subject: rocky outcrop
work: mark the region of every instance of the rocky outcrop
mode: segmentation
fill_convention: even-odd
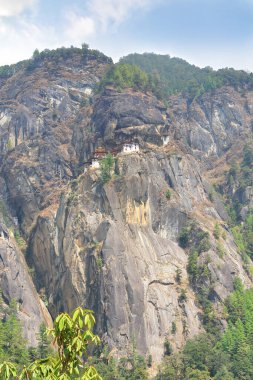
[[[189,104],[186,97],[178,96],[172,96],[170,100],[170,105],[168,109],[168,119],[169,129],[174,138],[181,141],[190,147],[194,156],[205,161],[207,165],[212,158],[216,159],[226,152],[230,148],[239,140],[244,140],[248,138],[251,132],[253,101],[252,92],[237,91],[230,87],[226,88],[225,87],[206,94]]]
[[[30,346],[37,346],[37,336],[41,324],[46,323],[49,327],[51,323],[51,317],[44,303],[39,297],[29,274],[29,270],[24,258],[15,241],[8,231],[8,230],[1,222],[0,229],[0,283],[1,295],[4,302],[9,304],[11,300],[16,300],[18,307],[18,315],[24,327],[25,338]]]
[[[4,82],[1,88],[0,125],[1,192],[28,243],[26,261],[35,271],[33,280],[38,293],[43,293],[48,303],[48,309],[53,317],[62,311],[70,311],[78,305],[95,309],[97,331],[111,347],[117,348],[119,355],[125,353],[134,339],[141,354],[152,354],[155,361],[159,361],[163,353],[164,338],[168,338],[175,348],[180,348],[188,338],[203,330],[203,313],[188,279],[187,270],[188,255],[178,244],[178,234],[190,220],[196,220],[202,230],[210,233],[210,248],[198,259],[207,265],[211,277],[212,295],[211,299],[219,317],[221,303],[232,290],[235,277],[240,277],[246,286],[252,286],[251,279],[246,271],[231,234],[226,225],[227,214],[218,195],[211,196],[210,171],[223,156],[236,146],[238,138],[244,139],[249,135],[252,119],[253,97],[251,92],[244,94],[228,87],[204,95],[191,103],[181,95],[172,96],[167,108],[152,95],[126,90],[119,92],[109,87],[100,93],[94,93],[96,84],[110,62],[108,59],[98,60],[76,56],[56,63],[48,59],[29,70],[23,68]],[[10,268],[21,274],[34,307],[33,312],[27,305],[29,315],[40,320],[42,313],[39,300],[27,271],[25,260],[15,246],[4,240],[2,244],[3,268]],[[117,153],[114,174],[106,185],[101,180],[100,171],[86,166],[87,170],[83,175],[84,164],[90,161],[96,147],[102,145],[106,151]],[[2,282],[7,299],[15,297],[25,306],[29,303],[18,282],[13,282],[16,273],[7,278],[3,269]],[[121,144],[134,138],[140,142],[140,153],[121,154]],[[222,227],[222,255],[212,234],[217,223]],[[9,260],[14,255],[14,270]],[[163,146],[164,135],[167,142]]]
[[[28,236],[30,227],[39,211],[59,201],[59,194],[69,180],[78,174],[79,166],[79,160],[82,160],[83,126],[87,127],[94,88],[110,62],[106,57],[102,60],[80,54],[73,54],[67,59],[54,62],[46,60],[34,67],[21,70],[9,78],[0,91],[1,102],[0,107],[0,160],[2,164],[2,173],[9,191],[9,197],[20,221],[23,232]]]

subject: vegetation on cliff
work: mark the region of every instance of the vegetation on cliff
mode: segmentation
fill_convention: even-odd
[[[235,290],[228,298],[225,304],[224,313],[226,316],[228,326],[223,334],[216,335],[208,333],[205,333],[187,342],[182,352],[173,354],[164,358],[160,371],[156,378],[158,380],[209,380],[213,379],[218,380],[231,380],[235,379],[240,380],[252,379],[253,373],[253,341],[252,337],[253,325],[253,290],[245,290],[242,286],[240,280],[235,280]]]
[[[152,81],[152,77],[135,65],[129,64],[118,64],[110,67],[109,69],[100,83],[100,90],[107,86],[111,86],[115,87],[119,91],[120,91],[126,88],[130,88],[141,91],[145,92],[149,90],[152,91],[154,88],[154,84]]]
[[[253,184],[253,146],[251,141],[244,146],[242,160],[232,160],[230,169],[226,174],[225,179],[225,183],[217,187],[218,191],[220,191],[226,205],[229,216],[229,224],[239,251],[241,254],[244,261],[244,265],[249,274],[253,276],[253,269],[249,263],[249,258],[253,259],[253,217],[252,210],[247,205],[251,200],[251,188]]]
[[[92,60],[100,60],[107,63],[112,63],[112,59],[107,56],[101,52],[95,49],[89,49],[89,45],[83,43],[82,48],[79,48],[72,46],[68,48],[63,47],[55,49],[46,49],[40,52],[38,49],[35,50],[31,58],[11,65],[5,65],[0,67],[0,78],[7,78],[15,74],[18,70],[25,69],[29,71],[34,69],[46,60],[50,60],[56,63],[62,60],[71,59],[76,55],[81,57],[84,64],[87,59]]]
[[[190,64],[184,60],[179,58],[172,58],[168,55],[162,55],[151,53],[136,54],[130,54],[120,59],[120,64],[131,64],[139,67],[148,74],[152,76],[153,82],[156,83],[155,93],[162,98],[168,98],[169,95],[179,92],[187,93],[192,98],[197,97],[206,92],[224,85],[230,85],[236,87],[247,87],[252,88],[253,84],[253,73],[249,74],[241,70],[235,70],[231,68],[227,68],[216,71],[210,67],[206,67],[202,69],[194,65]]]

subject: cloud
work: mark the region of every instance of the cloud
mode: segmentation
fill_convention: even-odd
[[[117,26],[126,21],[133,12],[142,10],[142,11],[150,9],[152,6],[156,6],[164,0],[157,0],[155,4],[152,0],[89,0],[83,3],[87,6],[82,10],[81,8],[76,11],[71,10],[65,13],[65,18],[67,22],[67,27],[64,34],[70,44],[77,44],[89,40],[89,37],[93,37],[102,32],[106,32],[109,28]],[[83,14],[84,10],[86,11],[85,15]]]
[[[40,50],[47,48],[54,48],[59,46],[60,42],[55,32],[54,28],[48,28],[40,27],[30,21],[25,20],[21,17],[16,17],[15,20],[7,18],[2,18],[0,24],[0,44],[1,48],[0,65],[14,63],[32,56],[33,51],[37,48]]]
[[[0,17],[4,17],[15,16],[19,14],[25,10],[31,8],[35,4],[35,0],[0,0]]]
[[[157,6],[160,1],[158,0],[155,2],[152,0],[89,0],[88,4],[88,8],[93,18],[101,24],[104,29],[108,27],[108,25],[115,24],[119,24],[125,21],[131,14],[133,12],[141,9],[144,10],[150,9],[151,6]]]
[[[75,44],[84,42],[85,39],[95,33],[95,21],[90,17],[88,17],[80,16],[73,12],[71,12],[66,15],[66,19],[68,20],[68,26],[65,32],[66,36],[70,41],[70,43],[75,43]]]

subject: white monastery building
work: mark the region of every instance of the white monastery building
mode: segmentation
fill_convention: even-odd
[[[140,150],[140,148],[139,143],[133,142],[129,143],[127,143],[123,144],[122,151],[122,153],[139,152]]]
[[[162,136],[163,146],[164,146],[168,144],[170,140],[170,137],[168,135],[164,135]]]
[[[98,159],[97,158],[94,158],[93,160],[92,158],[91,167],[92,168],[98,169],[100,167],[100,163]]]

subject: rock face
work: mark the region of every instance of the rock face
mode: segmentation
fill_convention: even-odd
[[[50,325],[51,321],[51,317],[42,301],[38,296],[30,275],[24,258],[13,238],[10,235],[7,228],[1,223],[0,230],[0,285],[1,293],[4,302],[8,302],[13,299],[17,300],[18,308],[18,316],[22,322],[24,327],[25,336],[30,346],[36,346],[37,344],[36,334],[39,330],[41,323],[45,322],[46,324]]]
[[[179,233],[190,220],[196,220],[201,229],[210,233],[210,250],[201,254],[200,260],[206,263],[210,272],[214,307],[219,315],[220,304],[232,290],[235,277],[239,276],[247,287],[252,285],[232,237],[226,226],[226,213],[219,196],[210,197],[211,188],[207,172],[237,144],[237,140],[249,136],[252,119],[253,99],[252,93],[241,94],[231,88],[223,88],[204,96],[191,104],[180,95],[172,96],[167,110],[153,95],[129,90],[119,93],[110,87],[101,93],[93,94],[93,89],[110,62],[108,59],[84,61],[79,56],[56,64],[46,61],[30,72],[22,70],[6,81],[0,90],[2,100],[0,126],[2,199],[9,205],[11,217],[18,217],[20,230],[28,243],[26,257],[28,265],[35,270],[34,283],[39,294],[44,293],[50,314],[54,317],[61,311],[70,311],[78,305],[91,308],[96,312],[96,330],[120,355],[125,353],[134,340],[140,353],[152,355],[155,361],[159,361],[163,354],[164,339],[168,338],[175,348],[180,348],[188,338],[203,330],[203,312],[189,283],[187,272],[188,254],[178,244]],[[34,319],[41,316],[40,302],[27,272],[25,261],[20,252],[0,237],[4,267],[11,267],[10,255],[15,255],[15,267],[26,279],[25,289],[34,296]],[[106,184],[102,183],[100,170],[88,167],[83,174],[84,164],[90,160],[96,147],[103,145],[106,151],[117,151],[113,176]],[[7,301],[13,298],[21,299],[19,282],[12,283],[3,270],[1,279]],[[121,144],[132,139],[139,140],[140,153],[121,154]],[[221,224],[223,255],[219,254],[213,234],[214,225]],[[163,145],[164,136],[167,144]]]
[[[202,184],[196,161],[191,157],[182,157],[179,153],[170,155],[165,149],[163,152],[137,153],[117,156],[118,176],[103,187],[98,180],[97,172],[92,169],[82,176],[62,199],[56,218],[47,216],[39,219],[31,237],[29,254],[38,275],[37,287],[46,286],[49,302],[49,310],[54,314],[60,310],[71,310],[76,304],[87,305],[95,310],[97,318],[97,331],[102,334],[112,347],[116,347],[124,353],[134,339],[140,352],[152,354],[155,360],[160,360],[163,353],[164,338],[168,336],[176,347],[181,347],[185,339],[201,331],[201,312],[196,305],[195,295],[189,287],[186,270],[187,262],[187,254],[177,245],[176,237],[189,216],[203,208],[203,227],[213,229],[213,219],[219,220],[219,216],[209,201]],[[240,275],[249,286],[250,281],[244,271],[240,258],[230,236],[225,241],[226,253],[222,260],[216,253],[214,240],[209,255],[212,259],[209,266],[215,280],[214,291],[219,299],[223,299],[233,288],[233,278]],[[180,302],[180,293],[183,289],[187,290],[187,300],[184,304]],[[166,200],[166,191],[170,185],[173,189],[171,201]],[[182,273],[181,285],[176,282],[177,269]],[[172,337],[171,330],[175,322],[177,332]]]

